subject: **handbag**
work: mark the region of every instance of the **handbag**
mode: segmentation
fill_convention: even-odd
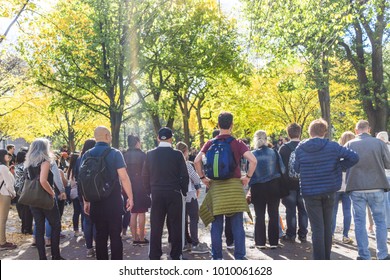
[[[276,157],[277,160],[276,163],[278,170],[281,175],[279,182],[279,194],[280,198],[282,198],[288,196],[290,192],[289,187],[289,180],[288,176],[286,172],[284,173],[282,172],[279,159],[279,155],[276,150],[274,150]]]
[[[26,169],[24,174],[25,178],[22,191],[18,201],[21,204],[27,205],[33,207],[45,209],[49,210],[54,207],[54,198],[44,189],[40,183],[39,175],[36,175],[32,180],[28,173]]]

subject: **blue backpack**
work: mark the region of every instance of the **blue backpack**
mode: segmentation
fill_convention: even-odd
[[[218,139],[214,138],[211,145],[206,153],[207,162],[205,166],[205,172],[207,177],[211,179],[217,180],[221,180],[228,179],[233,177],[234,171],[237,165],[235,161],[233,153],[230,144],[234,140],[233,136],[225,139]]]

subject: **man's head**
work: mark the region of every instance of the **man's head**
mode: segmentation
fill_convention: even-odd
[[[286,130],[288,135],[290,139],[296,138],[300,138],[301,134],[301,126],[296,123],[293,123],[289,125]]]
[[[14,154],[15,149],[15,145],[11,144],[10,144],[6,146],[7,152],[10,154]]]
[[[110,144],[112,140],[111,132],[110,131],[107,127],[103,126],[100,126],[96,128],[94,132],[94,137],[96,140],[96,142],[104,142],[108,144]]]
[[[366,133],[370,133],[370,129],[369,122],[365,120],[359,120],[356,125],[355,128],[355,133],[358,134]]]
[[[168,142],[172,143],[172,138],[173,134],[172,130],[168,127],[162,127],[158,132],[158,139],[159,141]]]
[[[324,138],[328,130],[328,124],[323,118],[312,121],[310,124],[308,130],[310,137],[315,138],[313,137],[317,137]]]
[[[231,128],[233,124],[233,116],[231,113],[227,112],[222,112],[218,117],[218,127],[221,129],[227,130]]]
[[[214,138],[220,134],[220,130],[219,129],[215,129],[212,133],[212,138]]]
[[[377,138],[381,140],[386,143],[390,142],[389,141],[389,137],[387,132],[386,131],[382,131],[378,133],[376,137]]]

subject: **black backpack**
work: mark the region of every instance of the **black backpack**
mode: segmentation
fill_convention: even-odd
[[[85,154],[85,158],[81,165],[77,180],[81,190],[81,192],[85,200],[89,202],[95,202],[100,201],[108,197],[112,193],[113,187],[105,160],[106,156],[113,150],[109,148],[104,151],[102,155],[98,156],[92,156],[89,151]]]

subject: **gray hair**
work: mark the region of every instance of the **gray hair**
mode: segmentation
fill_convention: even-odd
[[[267,144],[267,137],[266,132],[262,130],[259,130],[254,133],[253,141],[254,145],[254,148],[259,148]]]
[[[378,133],[376,137],[377,138],[385,142],[386,143],[390,142],[389,141],[389,137],[387,132],[386,131],[382,131]]]
[[[50,141],[45,138],[37,138],[37,139],[33,141],[26,155],[26,159],[23,167],[27,168],[30,166],[36,167],[37,166],[41,163],[45,161],[51,161],[49,149],[50,147]]]

